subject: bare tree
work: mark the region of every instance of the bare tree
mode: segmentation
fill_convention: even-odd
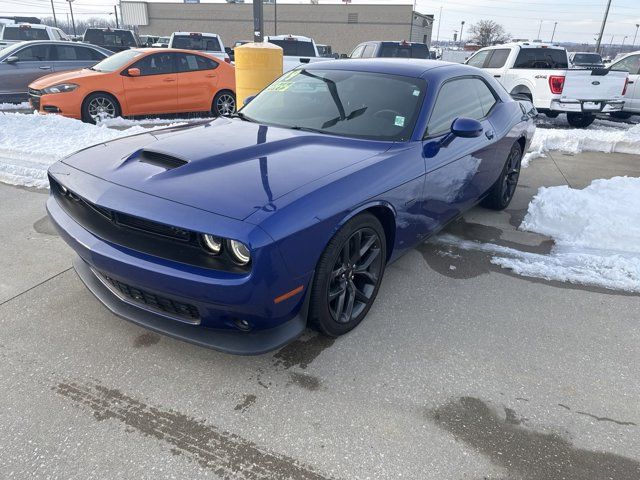
[[[75,19],[76,30],[79,35],[82,35],[87,28],[95,27],[99,28],[108,27],[115,28],[115,20],[105,17],[91,17],[84,19]],[[69,22],[61,21],[59,16],[58,21],[58,26],[69,35],[73,34],[73,29]],[[40,18],[43,24],[52,26],[54,25],[54,21],[52,17]]]
[[[503,26],[492,20],[481,20],[469,27],[470,36],[472,41],[483,47],[505,42],[509,39],[509,35],[505,31]]]

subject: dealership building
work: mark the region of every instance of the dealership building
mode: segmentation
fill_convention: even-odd
[[[304,35],[313,38],[317,43],[331,45],[334,52],[348,53],[360,42],[371,40],[408,40],[424,43],[430,47],[434,15],[425,15],[414,11],[412,5],[356,4],[318,4],[314,2],[305,4],[271,3],[264,4],[264,23],[265,35],[284,34]],[[241,40],[252,40],[253,24],[252,4],[236,3],[166,3],[121,1],[121,10],[123,23],[137,27],[139,34],[148,34],[167,36],[176,31],[187,31],[216,33],[222,36],[225,45],[230,46]]]

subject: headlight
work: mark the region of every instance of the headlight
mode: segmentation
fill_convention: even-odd
[[[222,246],[221,239],[212,235],[206,234],[202,234],[202,240],[205,246],[211,253],[215,254],[219,254],[221,250]]]
[[[229,246],[233,257],[239,264],[244,265],[248,264],[250,260],[250,252],[247,246],[241,242],[234,240],[229,240]]]
[[[49,94],[64,93],[73,91],[78,88],[78,84],[68,83],[63,83],[65,84],[60,84],[49,87],[43,89],[43,93]]]

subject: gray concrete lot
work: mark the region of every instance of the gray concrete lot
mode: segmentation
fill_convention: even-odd
[[[257,357],[228,356],[151,333],[112,315],[86,290],[70,267],[72,254],[44,218],[45,194],[0,184],[0,478],[124,479],[193,478],[260,479],[518,479],[531,480],[640,479],[640,298],[636,295],[520,277],[492,264],[487,254],[424,244],[388,268],[377,302],[365,322],[347,336],[332,341],[311,332],[277,352]],[[464,237],[534,251],[548,251],[552,244],[548,238],[516,230],[539,185],[585,186],[593,178],[640,174],[640,156],[591,154],[568,156],[553,152],[524,169],[516,199],[507,211],[498,213],[476,208],[446,230]]]

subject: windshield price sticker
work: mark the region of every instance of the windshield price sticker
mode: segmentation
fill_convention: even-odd
[[[413,96],[419,96],[420,94],[420,90],[416,90],[418,89],[414,90],[413,91]]]
[[[267,87],[267,91],[279,92],[283,92],[288,90],[293,84],[293,82],[279,81]]]
[[[396,116],[395,119],[395,126],[403,127],[405,123],[405,117],[403,116]]]

